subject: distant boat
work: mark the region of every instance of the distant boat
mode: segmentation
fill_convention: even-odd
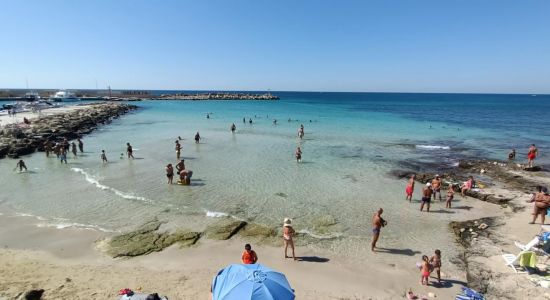
[[[76,101],[81,99],[77,98],[75,94],[71,92],[65,90],[61,90],[57,92],[52,96],[51,95],[50,100],[52,100],[56,102],[71,101]]]
[[[33,91],[31,92],[27,92],[24,97],[24,100],[28,102],[32,102],[40,100],[40,97],[38,93]]]

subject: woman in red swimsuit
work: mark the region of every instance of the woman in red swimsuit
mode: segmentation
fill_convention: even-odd
[[[532,144],[529,149],[528,152],[527,156],[528,160],[528,167],[533,167],[533,162],[535,159],[538,153],[538,150],[535,145],[536,144]]]

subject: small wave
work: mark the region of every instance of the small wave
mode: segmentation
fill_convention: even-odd
[[[418,149],[431,150],[450,150],[450,148],[449,146],[433,145],[416,145],[414,146]]]
[[[103,228],[99,226],[95,225],[84,224],[78,223],[40,223],[35,225],[40,228],[47,228],[54,227],[57,229],[75,228],[82,229],[92,230],[96,230],[104,232],[115,232],[115,231]]]
[[[342,236],[342,233],[334,233],[323,235],[316,234],[309,231],[310,230],[302,229],[304,230],[299,230],[298,233],[304,234],[312,237],[316,239],[334,239],[338,238]]]
[[[15,213],[15,216],[20,217],[32,217],[45,222],[46,218],[27,213]]]
[[[222,217],[228,217],[229,215],[227,213],[219,212],[206,211],[206,216],[209,217],[217,218]]]
[[[72,171],[83,174],[88,182],[103,190],[108,190],[123,198],[133,200],[137,200],[147,202],[152,202],[152,201],[146,198],[138,196],[131,195],[123,192],[111,187],[102,184],[96,179],[82,169],[78,168],[71,168]]]

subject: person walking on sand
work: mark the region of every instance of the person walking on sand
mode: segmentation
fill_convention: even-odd
[[[295,157],[297,162],[301,162],[302,158],[302,152],[300,147],[297,147],[296,151],[295,152]]]
[[[127,142],[127,151],[126,151],[128,158],[130,158],[134,159],[133,153],[133,149],[129,142]]]
[[[74,158],[78,157],[77,156],[77,147],[75,143],[73,141],[71,144],[71,148],[73,155]]]
[[[288,258],[287,251],[287,250],[290,245],[292,252],[292,258],[297,261],[297,259],[295,255],[295,248],[293,238],[295,234],[295,231],[292,226],[292,220],[289,218],[285,218],[284,221],[283,229],[283,233],[284,249],[285,259]]]
[[[233,122],[230,128],[231,132],[234,133],[236,129],[236,126]]]
[[[423,254],[422,258],[422,262],[420,270],[421,270],[421,285],[427,285],[429,284],[430,268],[429,260],[427,256]]]
[[[539,192],[536,193],[534,198],[535,206],[535,212],[534,212],[532,221],[528,224],[535,224],[538,215],[540,214],[541,218],[541,224],[544,225],[545,223],[545,218],[547,211],[547,210],[550,206],[550,195],[548,195],[548,190],[544,188],[541,188]]]
[[[455,193],[454,189],[454,185],[453,184],[449,184],[448,187],[446,199],[446,208],[451,208],[451,204],[454,197],[454,193]]]
[[[436,200],[436,194],[439,194],[439,200],[442,201],[441,194],[441,180],[439,175],[437,174],[436,174],[434,179],[432,180],[431,185],[433,193],[432,192],[434,201]]]
[[[382,212],[383,214],[383,210],[384,209],[380,208],[379,209],[374,215],[372,221],[372,228],[373,238],[371,244],[371,251],[375,251],[377,241],[378,241],[382,227],[386,226],[387,222],[381,217]]]
[[[429,181],[423,189],[422,193],[423,193],[420,209],[421,213],[423,211],[424,205],[427,205],[427,212],[429,212],[432,193],[431,184]]]
[[[15,169],[19,168],[19,172],[22,172],[24,168],[25,171],[27,171],[27,168],[23,160],[19,160],[16,165],[16,168]]]
[[[529,148],[527,158],[528,156],[528,167],[531,168],[533,167],[533,163],[536,158],[538,154],[538,150],[535,145],[536,144],[532,144]]]
[[[197,130],[197,133],[195,135],[194,140],[195,138],[195,143],[197,144],[199,143],[201,138],[199,133]]]
[[[256,252],[253,250],[252,249],[250,244],[246,244],[245,247],[245,249],[242,254],[241,259],[243,264],[257,264],[255,263],[259,260],[258,259]]]
[[[106,155],[105,150],[102,150],[101,157],[103,163],[107,163],[108,161]]]
[[[79,151],[82,153],[84,152],[83,149],[83,143],[81,139],[79,138],[77,139]]]
[[[438,248],[437,250],[436,248],[435,253],[429,260],[429,262],[431,266],[436,273],[437,275],[438,283],[441,283],[441,258],[441,252]]]
[[[181,149],[181,145],[177,139],[175,142],[176,146],[175,147],[176,153],[176,157],[178,161],[180,159]]]
[[[174,175],[174,172],[172,164],[168,164],[166,167],[166,175],[168,180],[168,184],[172,184],[173,179]]]
[[[415,174],[412,174],[407,183],[406,190],[406,200],[409,200],[411,203],[414,190],[415,180]]]

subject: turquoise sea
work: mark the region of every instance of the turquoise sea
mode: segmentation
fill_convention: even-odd
[[[19,174],[13,171],[16,160],[0,159],[1,208],[31,220],[39,226],[77,227],[116,232],[132,229],[155,216],[169,225],[200,229],[218,217],[226,215],[270,226],[279,226],[285,217],[293,218],[297,229],[310,236],[310,243],[332,247],[334,239],[350,253],[361,251],[369,240],[372,213],[380,206],[386,209],[386,217],[394,226],[385,231],[385,240],[396,247],[421,241],[423,237],[409,233],[441,230],[455,213],[431,213],[429,218],[419,218],[417,203],[410,204],[404,200],[405,181],[390,176],[393,170],[451,169],[462,158],[486,157],[504,160],[512,147],[518,151],[518,162],[525,162],[527,147],[534,142],[541,152],[537,164],[550,165],[550,156],[545,153],[550,147],[550,119],[544,115],[550,112],[550,95],[414,94],[373,93],[313,93],[273,92],[282,99],[270,102],[254,101],[151,101],[135,102],[141,108],[83,137],[85,153],[65,165],[41,152],[23,158],[32,172]],[[182,154],[188,168],[194,172],[192,186],[167,185],[164,169],[167,163],[176,163],[174,143],[178,136],[184,137]],[[135,160],[125,158],[126,141],[133,144]],[[293,152],[298,145],[303,149],[303,163],[296,163]],[[110,161],[102,165],[99,153],[104,148]],[[301,123],[306,128],[303,141],[296,136]],[[203,139],[200,144],[195,144],[193,137],[198,130]],[[233,122],[238,130],[233,135],[229,129]],[[418,201],[420,190],[417,186],[414,199]]]

